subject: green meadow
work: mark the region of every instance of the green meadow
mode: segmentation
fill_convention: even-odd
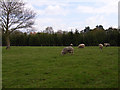
[[[45,47],[47,46],[41,47],[37,46],[35,47],[29,46],[19,47],[15,46],[17,47],[11,47],[11,49],[10,50],[6,50],[4,46],[2,49],[2,87],[5,88],[117,88],[118,86],[118,47],[104,47],[102,51],[96,46],[92,47],[88,47],[82,48],[73,47],[74,49],[74,53],[73,55],[69,54],[67,54],[63,56],[61,54],[61,50],[65,47]]]

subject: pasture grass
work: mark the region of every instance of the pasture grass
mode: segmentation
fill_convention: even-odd
[[[3,88],[117,88],[118,86],[118,47],[108,47],[106,48],[104,47],[102,52],[98,47],[87,47],[78,49],[77,47],[74,47],[74,51],[75,49],[74,55],[68,54],[61,56],[61,50],[65,47],[33,47],[26,46],[22,47],[11,47],[11,49],[6,51],[5,47],[1,48],[3,49],[2,56],[2,82]]]

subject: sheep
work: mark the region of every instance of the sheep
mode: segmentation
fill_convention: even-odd
[[[85,44],[80,44],[79,43],[78,48],[84,48],[85,46]]]
[[[103,44],[99,44],[99,47],[102,51],[103,45]]]
[[[72,42],[70,45],[71,46],[73,46]]]
[[[74,52],[74,51],[73,47],[69,46],[67,47],[65,47],[61,52],[62,55],[69,53],[73,54]]]
[[[104,43],[105,48],[106,47],[110,46],[110,44],[108,43]]]

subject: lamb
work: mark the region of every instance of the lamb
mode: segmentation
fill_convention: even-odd
[[[105,48],[106,47],[110,46],[110,44],[108,43],[104,43]]]
[[[65,47],[61,52],[62,55],[69,53],[73,54],[74,52],[74,51],[73,47],[69,46],[67,47]]]
[[[103,45],[103,44],[99,44],[99,47],[102,51]]]
[[[79,43],[78,48],[84,48],[85,46],[85,44],[80,44]]]

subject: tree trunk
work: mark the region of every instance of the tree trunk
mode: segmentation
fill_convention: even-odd
[[[6,49],[10,49],[10,41],[9,36],[6,36]]]

